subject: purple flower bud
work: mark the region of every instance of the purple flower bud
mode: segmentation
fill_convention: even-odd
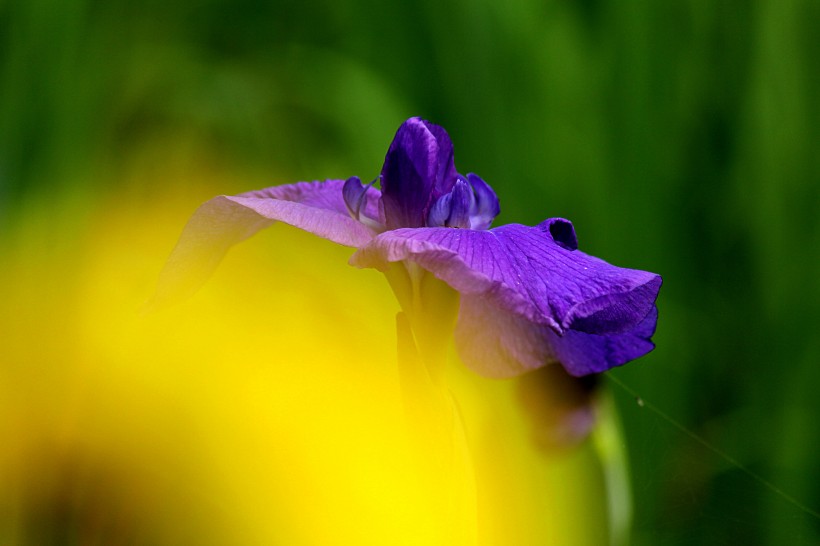
[[[430,208],[441,196],[451,191],[457,175],[453,161],[453,147],[448,135],[441,127],[418,118],[410,118],[399,127],[387,153],[381,174],[382,184],[382,201],[387,229],[394,229],[404,227],[424,227]]]

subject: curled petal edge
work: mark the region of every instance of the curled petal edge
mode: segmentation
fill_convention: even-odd
[[[500,307],[478,295],[462,295],[458,319],[455,330],[455,341],[458,353],[465,365],[480,375],[495,379],[511,378],[547,365],[559,364],[571,375],[577,377],[603,372],[641,357],[654,349],[654,344],[651,340],[657,321],[657,309],[654,305],[647,315],[631,330],[617,334],[597,335],[568,329],[563,335],[558,335],[551,329],[531,322]]]

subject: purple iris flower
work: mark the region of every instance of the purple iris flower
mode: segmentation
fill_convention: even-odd
[[[509,377],[558,361],[573,377],[602,372],[651,352],[657,319],[656,299],[663,279],[655,273],[616,267],[578,250],[576,234],[570,221],[553,217],[533,227],[515,224],[488,229],[500,209],[494,190],[474,173],[463,176],[455,170],[452,142],[443,128],[419,118],[411,118],[401,125],[389,149],[379,179],[382,190],[363,184],[357,177],[278,186],[234,196],[219,196],[202,205],[189,221],[161,279],[159,296],[185,285],[194,290],[213,269],[230,246],[279,220],[343,245],[358,248],[349,263],[358,267],[372,267],[385,271],[402,263],[409,270],[432,274],[461,294],[454,338],[463,363],[485,376]]]

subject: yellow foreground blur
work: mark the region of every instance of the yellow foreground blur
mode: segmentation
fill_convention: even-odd
[[[76,212],[55,206],[33,209],[4,241],[0,258],[0,439],[0,544],[163,545],[430,545],[477,541],[481,544],[608,544],[609,526],[603,468],[591,443],[554,451],[539,441],[539,410],[550,407],[550,385],[538,386],[539,375],[506,382],[481,379],[459,365],[449,366],[449,387],[463,417],[465,439],[476,481],[468,485],[452,479],[452,468],[422,464],[437,457],[409,439],[397,368],[395,316],[399,307],[381,273],[348,267],[349,250],[280,224],[235,248],[201,292],[181,305],[143,316],[139,310],[152,291],[160,268],[194,204],[185,197],[121,195]],[[448,499],[465,503],[454,510]]]

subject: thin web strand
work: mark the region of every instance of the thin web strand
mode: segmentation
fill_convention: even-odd
[[[684,426],[665,412],[639,395],[635,390],[629,387],[612,374],[605,374],[608,379],[635,399],[637,404],[650,410],[677,429],[722,459],[735,467],[761,485],[802,511],[820,520],[820,512],[814,510],[742,464],[736,459],[713,445],[699,435]]]

